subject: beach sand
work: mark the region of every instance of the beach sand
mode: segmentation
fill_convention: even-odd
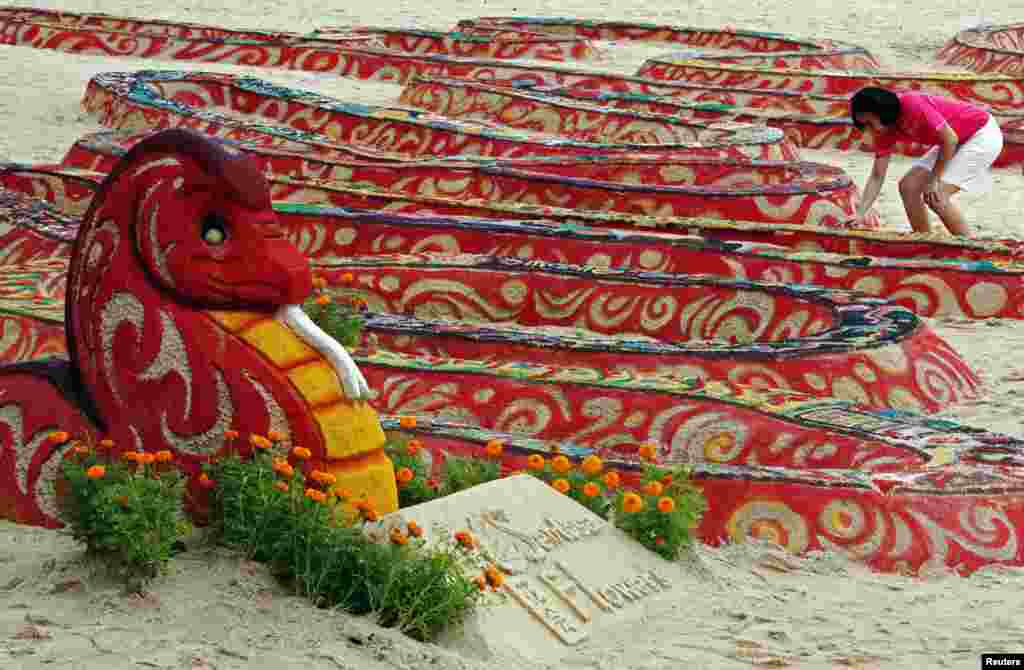
[[[692,558],[693,590],[685,602],[652,601],[644,621],[571,651],[557,667],[578,669],[743,668],[978,668],[981,652],[1024,651],[1024,570],[995,569],[964,578],[946,574],[920,579],[876,574],[835,555],[796,560],[768,547],[749,544],[721,549],[698,548]],[[147,597],[125,596],[81,556],[68,537],[0,522],[0,668],[290,668],[360,670],[410,668],[514,670],[514,659],[471,659],[432,645],[421,645],[364,620],[312,607],[274,584],[263,567],[200,548],[176,559],[173,573]],[[462,18],[492,15],[571,16],[778,31],[798,36],[835,38],[867,47],[890,69],[934,69],[933,53],[959,29],[982,22],[1005,23],[1024,20],[1008,3],[964,3],[959,8],[924,0],[799,3],[758,0],[705,0],[662,8],[635,0],[518,0],[346,3],[188,2],[184,0],[91,2],[66,0],[59,9],[214,23],[227,26],[300,31],[352,23],[446,29]],[[384,105],[395,101],[397,86],[297,73],[207,65],[74,56],[61,52],[0,46],[0,115],[9,130],[0,137],[0,156],[17,161],[56,162],[80,135],[101,129],[78,108],[87,80],[101,71],[162,68],[238,72],[347,99]],[[1023,437],[1024,321],[945,321],[931,323],[976,369],[985,383],[982,400],[948,408],[943,417]],[[1020,237],[1023,178],[1019,169],[998,171],[992,194],[962,198],[969,224],[982,237]],[[911,160],[895,156],[878,207],[887,228],[907,230],[895,183]],[[804,151],[805,158],[839,165],[861,184],[871,167],[870,154]],[[648,55],[672,50],[664,45],[616,47],[600,66],[630,72]],[[15,2],[20,5],[58,8],[56,2]]]

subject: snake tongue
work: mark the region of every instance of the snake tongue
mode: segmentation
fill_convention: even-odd
[[[346,396],[353,400],[369,398],[369,388],[366,380],[351,357],[341,344],[315,324],[299,305],[286,305],[279,308],[274,318],[284,325],[309,346],[321,354],[333,369]]]

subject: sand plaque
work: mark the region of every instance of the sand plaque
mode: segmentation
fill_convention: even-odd
[[[442,642],[469,652],[485,647],[518,653],[525,660],[554,661],[600,635],[601,629],[642,615],[644,600],[677,591],[683,579],[681,569],[646,549],[574,501],[532,477],[525,475],[505,479],[422,505],[406,509],[382,519],[376,533],[384,539],[392,526],[414,520],[424,528],[427,542],[455,542],[454,533],[467,530],[479,541],[479,548],[468,555],[474,570],[495,564],[508,576],[502,588],[488,594],[485,604],[461,632],[455,632]]]

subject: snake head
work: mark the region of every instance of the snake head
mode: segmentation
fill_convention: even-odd
[[[226,197],[219,185],[197,182],[185,185],[174,206],[173,216],[179,216],[183,225],[171,227],[156,224],[158,244],[140,246],[153,261],[162,265],[170,281],[163,282],[166,288],[172,288],[185,298],[203,305],[228,305],[234,308],[270,308],[303,302],[312,292],[312,274],[307,260],[285,237],[272,208],[254,208],[236,198]]]
[[[156,132],[134,146],[109,175],[97,198],[118,212],[98,211],[92,218],[109,216],[126,222],[149,280],[175,295],[178,301],[202,308],[269,309],[302,302],[312,293],[312,274],[307,260],[286,237],[271,206],[269,186],[257,162],[251,156],[205,136],[181,128]]]

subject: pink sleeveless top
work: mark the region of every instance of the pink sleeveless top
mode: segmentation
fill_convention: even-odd
[[[944,97],[914,92],[897,93],[901,107],[900,115],[897,123],[878,135],[875,140],[875,151],[877,156],[884,156],[892,153],[894,145],[900,142],[912,142],[932,146],[941,144],[942,140],[939,132],[947,123],[958,137],[959,145],[963,144],[988,122],[990,114],[982,108],[962,101],[952,100]]]

